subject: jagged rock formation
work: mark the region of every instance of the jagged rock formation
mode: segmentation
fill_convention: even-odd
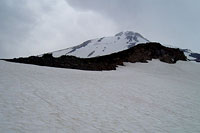
[[[103,70],[115,70],[118,65],[123,65],[124,62],[132,62],[130,63],[140,62],[147,63],[149,59],[150,60],[154,59],[158,59],[163,62],[170,63],[175,63],[179,60],[181,60],[186,61],[187,59],[183,52],[179,49],[173,48],[169,48],[161,45],[161,44],[152,42],[150,43],[145,43],[137,45],[126,50],[108,55],[98,57],[90,58],[80,58],[73,56],[68,56],[64,55],[56,58],[51,55],[53,54],[45,54],[41,57],[36,56],[32,56],[27,58],[8,59],[7,61],[22,63],[39,65],[42,66],[48,66],[53,67],[68,68],[86,70],[94,70],[98,71]]]

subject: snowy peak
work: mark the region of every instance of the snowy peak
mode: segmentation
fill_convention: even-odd
[[[149,40],[144,37],[140,34],[136,32],[130,31],[123,31],[113,35],[115,36],[104,37],[88,40],[84,42],[79,45],[61,50],[48,53],[48,54],[52,54],[53,57],[60,57],[64,55],[75,56],[75,57],[84,58],[89,58],[101,56],[108,55],[122,51],[126,50],[137,45],[138,44],[147,43],[151,42]],[[188,49],[183,49],[179,48],[178,49],[182,50],[189,61],[195,61],[200,62],[200,54],[192,52],[192,51]],[[178,48],[176,47],[169,45],[165,45],[166,47],[173,48]],[[38,56],[40,57],[44,56],[42,55]]]
[[[135,38],[135,41],[137,41],[137,38],[142,38],[147,41],[150,41],[145,38],[140,34],[136,32],[131,31],[127,31],[125,32],[120,32],[115,35],[115,36],[120,37],[120,36],[124,36],[128,39],[131,38]]]
[[[126,40],[128,41],[125,43],[130,44],[135,44],[135,43],[144,41],[149,42],[149,40],[145,38],[140,34],[136,32],[131,31],[127,31],[125,32],[121,32],[115,35],[115,38],[116,36],[119,40],[121,36],[123,38]],[[131,45],[127,48],[129,48],[133,45]]]
[[[130,31],[124,31],[126,32],[121,32],[116,34],[115,36],[105,37],[94,39],[86,41],[79,45],[69,48],[66,49],[53,52],[52,53],[54,57],[59,57],[63,55],[70,55],[83,58],[89,58],[94,57],[111,54],[114,53],[128,49],[136,45],[141,43],[145,43],[150,42],[140,34],[136,32]]]

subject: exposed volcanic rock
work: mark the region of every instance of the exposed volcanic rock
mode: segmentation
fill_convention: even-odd
[[[158,59],[163,62],[170,63],[176,63],[176,61],[181,60],[186,61],[187,59],[183,52],[179,49],[165,47],[158,43],[156,43],[150,42],[152,43],[140,44],[126,50],[120,52],[98,57],[90,58],[79,58],[72,56],[66,56],[66,55],[56,58],[51,55],[53,54],[45,54],[41,57],[36,56],[26,57],[28,58],[7,59],[7,61],[22,63],[39,65],[42,66],[48,66],[53,67],[68,68],[86,70],[94,70],[98,71],[103,70],[115,70],[118,64],[119,65],[123,65],[123,62],[132,62],[130,63],[140,62],[147,63],[148,60],[157,59]]]

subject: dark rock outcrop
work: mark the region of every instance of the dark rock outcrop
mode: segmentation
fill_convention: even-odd
[[[171,48],[165,47],[158,43],[154,43],[153,42],[145,44],[140,44],[126,50],[108,55],[98,57],[90,58],[79,58],[72,56],[66,56],[66,55],[56,58],[51,55],[53,54],[45,54],[41,57],[33,56],[25,58],[23,58],[7,59],[6,61],[16,62],[20,63],[33,64],[43,66],[57,67],[64,68],[68,68],[86,70],[94,70],[98,71],[103,70],[115,70],[118,64],[119,65],[123,65],[123,62],[132,62],[130,63],[140,62],[147,63],[148,60],[157,59],[158,59],[163,62],[170,63],[176,63],[176,61],[181,60],[186,61],[187,59],[184,54],[183,52],[178,49]]]

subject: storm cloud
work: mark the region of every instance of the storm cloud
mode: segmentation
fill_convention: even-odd
[[[196,52],[200,52],[200,46],[198,45],[200,36],[200,16],[199,18],[200,10],[199,6],[200,2],[197,0],[172,0],[168,1],[160,0],[36,0],[32,1],[22,0],[0,0],[0,58],[9,58],[14,57],[35,55],[47,52],[65,48],[79,44],[84,41],[90,39],[105,36],[110,36],[118,32],[128,30],[132,30],[140,33],[151,41],[157,41],[162,43],[184,48],[189,48]]]

